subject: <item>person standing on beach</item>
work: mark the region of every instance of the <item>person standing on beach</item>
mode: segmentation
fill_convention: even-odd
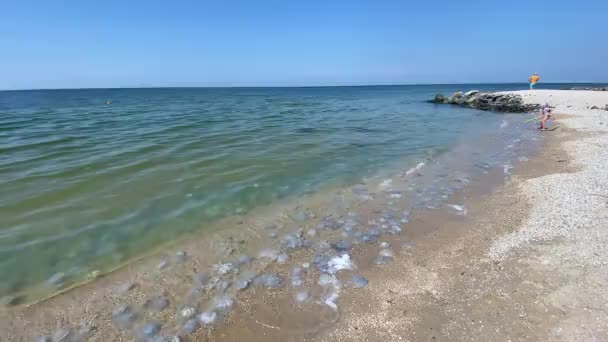
[[[548,104],[546,103],[543,107],[541,111],[541,117],[539,130],[543,130],[546,129],[546,122],[550,119],[552,114],[552,110]]]
[[[529,86],[530,90],[534,89],[534,87],[539,80],[540,78],[537,73],[534,73],[533,75],[529,77]]]

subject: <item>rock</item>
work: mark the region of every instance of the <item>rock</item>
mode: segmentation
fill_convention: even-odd
[[[593,109],[591,110],[595,109],[599,109],[599,107],[595,106],[593,106],[589,109]]]
[[[508,94],[484,93],[477,91],[471,91],[464,94],[461,92],[457,92],[452,95],[442,102],[436,102],[434,99],[429,102],[438,103],[446,103],[463,106],[483,110],[505,112],[528,112],[538,110],[540,107],[534,104],[524,104],[522,97],[520,95]]]
[[[444,95],[440,94],[436,94],[433,100],[432,100],[429,102],[436,103],[445,103],[446,101],[446,99]]]
[[[460,102],[463,97],[463,93],[461,91],[457,91],[459,92],[456,92],[447,98],[447,103],[454,104],[460,104],[457,102]]]

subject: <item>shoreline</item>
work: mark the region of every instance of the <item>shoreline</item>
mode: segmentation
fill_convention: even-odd
[[[486,250],[495,247],[496,232],[509,236],[518,236],[516,227],[533,219],[536,203],[528,198],[527,181],[544,178],[546,173],[570,171],[573,165],[551,159],[553,154],[562,155],[561,146],[554,146],[557,137],[548,137],[552,155],[536,156],[516,168],[513,180],[493,194],[480,195],[478,201],[467,207],[470,213],[464,218],[454,220],[454,216],[444,217],[440,214],[412,216],[412,232],[405,231],[405,242],[415,239],[415,245],[401,250],[401,240],[386,238],[398,250],[394,263],[371,268],[359,255],[357,271],[370,280],[370,285],[356,291],[343,291],[339,297],[340,308],[338,317],[330,310],[317,320],[336,320],[336,326],[325,326],[317,331],[298,335],[302,340],[317,339],[330,341],[351,340],[409,340],[421,338],[421,334],[433,331],[432,337],[440,340],[469,339],[473,336],[488,337],[489,332],[470,326],[446,326],[454,317],[487,316],[488,312],[480,313],[463,310],[466,303],[451,299],[457,297],[460,289],[469,299],[479,300],[473,290],[481,283],[488,282],[496,288],[507,289],[515,283],[513,274],[503,274],[505,270],[515,270],[521,266],[510,257],[496,261]],[[264,336],[264,341],[283,340],[286,332],[281,326],[258,320],[259,315],[285,323],[277,312],[266,312],[254,304],[265,303],[268,308],[291,307],[291,297],[271,293],[254,300],[250,298],[240,304],[246,309],[229,316],[228,321],[208,333],[197,333],[192,340],[232,340],[247,336]],[[47,322],[42,332],[51,334],[48,328],[56,329],[67,323],[92,324],[99,328],[110,327],[109,317],[97,317],[101,324],[87,321],[90,317],[80,317],[83,308],[78,308],[77,292],[69,291],[39,309],[46,312],[34,314],[27,308],[18,312],[21,323],[40,315],[55,315],[61,318],[54,327]],[[154,271],[159,259],[154,257],[128,266],[118,274],[96,279],[94,288],[116,288],[117,279],[136,281],[149,276],[149,281],[165,277],[162,273]],[[195,262],[174,266],[171,276],[199,270],[203,266]],[[252,235],[233,236],[223,251],[231,255],[242,240],[247,239]],[[117,301],[116,297],[99,296],[96,301],[88,303],[84,312],[92,314],[101,300]],[[573,131],[585,128],[564,118],[567,129],[554,135],[579,134]],[[182,289],[185,277],[171,279],[162,279],[162,283]],[[101,330],[91,336],[90,341],[107,340],[108,336]],[[487,310],[485,306],[497,309],[498,298],[492,298],[496,305],[478,302],[479,309]],[[310,312],[302,315],[288,316],[291,320],[306,319],[318,313]],[[2,331],[18,331],[20,323],[11,322],[11,327],[0,327]],[[475,189],[465,189],[455,196],[474,196]],[[481,274],[489,270],[489,275],[461,279],[464,275]],[[129,293],[140,301],[145,301],[143,293]],[[257,234],[264,234],[265,228],[261,223],[255,230]],[[360,251],[365,257],[374,251],[364,248]],[[175,316],[175,312],[164,312],[161,317]],[[502,336],[513,336],[511,331],[504,330]],[[264,270],[282,267],[265,265]],[[515,323],[518,311],[514,310],[512,314]],[[210,248],[216,241],[205,241]],[[140,274],[142,267],[151,271]],[[167,289],[157,288],[157,292],[164,293]],[[57,305],[71,302],[71,307]],[[501,277],[510,281],[500,284]],[[485,328],[497,328],[486,323]],[[511,329],[518,329],[517,323],[512,325]],[[302,256],[294,255],[292,259],[297,260]],[[294,330],[306,328],[291,326]],[[531,201],[529,207],[524,200]],[[227,257],[219,254],[218,259]],[[457,268],[465,271],[454,272]],[[0,313],[0,318],[8,312]],[[15,335],[16,340],[23,338]]]
[[[607,316],[608,254],[605,250],[608,234],[602,224],[608,216],[606,197],[586,195],[590,190],[599,195],[608,193],[605,167],[607,163],[608,129],[603,111],[586,109],[594,103],[608,102],[608,96],[538,90],[517,92],[529,103],[547,103],[556,108],[555,115],[562,128],[552,133],[542,153],[518,169],[513,181],[477,205],[477,215],[470,227],[448,227],[418,246],[425,244],[424,252],[415,253],[396,270],[386,272],[383,281],[385,288],[349,300],[356,309],[346,312],[344,321],[323,337],[323,341],[381,340],[396,341],[434,340],[445,341],[575,341],[606,340],[608,336]],[[385,276],[397,273],[398,277]]]
[[[462,218],[458,211],[426,197],[429,190],[437,200],[441,191],[446,191],[446,203],[465,203],[465,197],[461,192],[476,191],[487,193],[502,182],[508,169],[503,168],[503,163],[511,164],[515,155],[526,154],[531,150],[518,139],[513,144],[514,135],[505,129],[500,137],[482,138],[484,148],[472,141],[454,146],[449,153],[419,161],[411,160],[394,169],[397,173],[379,173],[360,184],[324,193],[318,193],[280,203],[276,206],[222,220],[213,229],[165,246],[165,251],[126,265],[115,273],[101,274],[93,281],[63,292],[36,304],[11,308],[4,312],[7,323],[12,315],[20,318],[1,330],[20,331],[30,322],[36,322],[29,330],[35,334],[50,336],[63,329],[76,329],[83,325],[94,325],[98,330],[90,340],[103,340],[132,337],[133,331],[118,331],[110,320],[112,311],[127,302],[143,314],[140,321],[151,319],[163,322],[163,333],[179,333],[179,320],[175,314],[184,303],[184,295],[190,292],[187,285],[193,283],[190,277],[226,262],[233,262],[241,255],[257,256],[259,249],[266,247],[267,235],[272,231],[277,238],[299,227],[307,229],[315,227],[327,217],[341,218],[348,221],[351,214],[360,215],[359,223],[376,221],[388,209],[398,211],[417,207],[405,221],[404,232],[394,239],[387,235],[381,238],[391,243],[395,254],[401,254],[400,246],[426,234],[441,222]],[[375,266],[371,264],[378,252],[376,243],[369,246],[353,246],[352,256],[359,271]],[[252,288],[252,294],[238,294],[237,313],[246,308],[247,303],[255,303],[258,309],[268,300],[267,293]],[[283,299],[271,306],[286,312],[293,306],[293,289],[288,285],[278,291],[271,291],[270,296]],[[170,303],[170,308],[160,313],[149,313],[141,305],[153,296],[164,296]],[[253,267],[256,273],[276,272],[286,277],[290,272],[285,264],[274,262],[258,262]],[[224,326],[232,330],[237,314],[232,314],[214,330],[203,329],[195,336],[211,336],[216,340]],[[311,336],[328,327],[324,322],[313,319],[297,330]],[[319,312],[334,316],[315,300],[296,317],[315,317]],[[288,256],[290,265],[312,261],[314,247],[309,251],[298,251]],[[305,282],[316,299],[325,295],[316,285],[317,270],[311,269]],[[320,239],[338,242],[347,231],[333,229]],[[519,116],[496,120],[496,129],[502,130],[510,122],[519,121]],[[188,255],[186,262],[176,263],[174,254],[179,249]],[[138,284],[135,290],[121,293],[121,287],[129,283]],[[435,217],[435,223],[415,222],[422,216]],[[194,305],[197,311],[205,309],[204,299]],[[340,281],[347,287],[349,280],[347,275],[340,275]],[[80,298],[85,298],[86,310],[78,307]],[[212,289],[207,300],[214,301]],[[508,140],[513,146],[505,148]],[[269,231],[268,225],[276,225]],[[20,333],[13,333],[17,339]]]

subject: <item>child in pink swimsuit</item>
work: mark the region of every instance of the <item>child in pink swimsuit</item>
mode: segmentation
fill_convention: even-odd
[[[548,104],[545,104],[542,109],[541,114],[541,118],[539,130],[547,129],[545,125],[547,120],[548,121],[551,117],[552,113],[552,109],[550,108]]]

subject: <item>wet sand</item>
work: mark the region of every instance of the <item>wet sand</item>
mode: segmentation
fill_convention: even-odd
[[[407,341],[430,340],[448,341],[527,340],[553,340],[572,313],[564,308],[568,298],[559,292],[579,278],[585,265],[575,265],[564,271],[536,265],[531,260],[543,251],[537,246],[520,246],[498,259],[490,252],[503,237],[520,232],[521,226],[533,219],[535,200],[526,189],[528,183],[549,175],[576,173],[581,168],[563,148],[564,144],[586,138],[582,133],[566,126],[557,131],[539,133],[549,135],[543,153],[517,165],[512,178],[503,186],[499,186],[502,173],[495,169],[451,196],[448,203],[466,204],[467,216],[458,215],[448,208],[413,211],[403,234],[381,237],[377,244],[357,244],[350,253],[357,270],[337,273],[341,283],[337,310],[311,302],[295,305],[293,298],[297,290],[289,286],[274,290],[252,287],[249,291],[239,293],[236,307],[223,322],[212,329],[202,328],[180,340],[207,341],[291,341],[312,340],[335,341]],[[261,212],[221,222],[217,226],[231,225],[247,228],[217,232],[212,238],[201,241],[193,237],[164,255],[148,257],[95,281],[34,305],[5,308],[0,314],[0,329],[8,341],[30,341],[34,336],[60,334],[62,328],[71,327],[73,337],[78,327],[96,327],[88,334],[91,341],[135,340],[143,322],[175,322],[179,309],[185,305],[182,295],[191,290],[191,275],[205,270],[210,262],[235,259],[240,254],[254,255],[265,242],[270,222],[248,219],[264,217]],[[338,193],[333,201],[307,199],[306,226],[315,226],[327,212],[355,213],[363,221],[375,220],[386,203],[392,201],[389,196],[380,202],[357,201],[352,192]],[[131,304],[143,318],[137,321],[135,330],[119,330],[112,322],[111,312],[124,303]],[[300,212],[296,203],[285,203],[282,213],[283,229],[297,228]],[[380,241],[388,242],[394,254],[394,261],[383,265],[373,265],[371,261],[378,255]],[[168,309],[153,312],[144,303],[155,295],[166,297],[170,304]],[[254,264],[255,271],[289,273],[288,266],[272,262]],[[348,279],[354,273],[370,280],[367,286],[357,289],[348,286]],[[310,260],[311,251],[299,250],[290,255],[290,265]],[[306,283],[312,291],[328,291],[322,287],[312,285],[319,277],[318,272],[310,267]],[[178,334],[181,325],[163,326],[163,333]],[[174,252],[182,249],[188,256],[184,262],[177,262]],[[541,246],[561,243],[557,240],[532,242]],[[137,285],[132,289],[120,288],[130,282]],[[369,187],[377,189],[380,184],[370,182]],[[596,329],[591,336],[604,336]],[[554,260],[552,266],[559,268],[559,260]],[[158,267],[167,260],[167,267]]]

